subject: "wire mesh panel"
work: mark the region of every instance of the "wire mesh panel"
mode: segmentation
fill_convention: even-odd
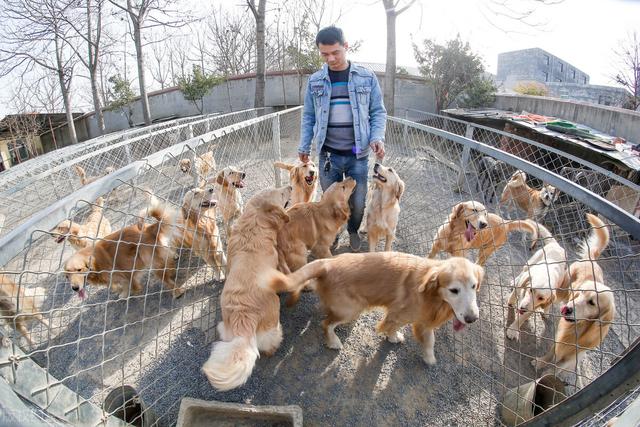
[[[81,173],[87,183],[99,178],[134,161],[142,159],[150,154],[204,133],[258,116],[258,111],[253,109],[221,115],[212,115],[197,119],[181,119],[175,123],[155,125],[151,127],[97,138],[40,156],[18,167],[10,169],[0,175],[0,213],[3,219],[0,229],[0,236],[19,225],[34,212],[69,194],[83,185]]]
[[[527,173],[526,185],[536,192],[548,181],[561,193],[537,212],[534,219],[551,233],[566,253],[565,261],[546,256],[544,265],[567,267],[579,259],[580,243],[594,232],[587,220],[587,212],[611,224],[609,241],[595,260],[586,261],[592,269],[602,268],[604,288],[597,294],[597,307],[612,295],[614,311],[612,319],[594,319],[598,332],[594,345],[575,347],[566,364],[554,359],[535,369],[531,362],[547,353],[557,342],[572,303],[557,298],[546,313],[534,313],[514,331],[513,322],[522,311],[520,294],[510,301],[514,288],[536,265],[531,258],[551,240],[534,238],[526,228],[507,230],[502,241],[489,241],[492,251],[485,264],[486,276],[479,290],[480,319],[457,333],[447,322],[436,334],[436,366],[425,366],[416,340],[407,339],[402,345],[388,343],[375,334],[375,325],[383,316],[379,311],[369,311],[349,326],[336,330],[345,345],[339,352],[325,348],[317,297],[311,292],[303,295],[296,309],[281,308],[284,342],[274,356],[260,358],[248,383],[230,392],[215,392],[200,370],[216,337],[215,323],[220,320],[218,301],[223,281],[216,267],[185,246],[184,225],[176,224],[178,240],[137,241],[134,255],[152,260],[131,269],[138,275],[123,284],[121,267],[109,264],[105,282],[74,290],[73,269],[68,261],[78,250],[69,238],[61,240],[52,227],[69,218],[79,224],[108,220],[112,230],[161,228],[148,206],[161,206],[180,215],[187,194],[193,190],[194,176],[181,170],[182,159],[194,166],[197,158],[212,152],[219,172],[231,166],[246,174],[240,193],[245,201],[258,191],[289,180],[272,166],[275,160],[295,162],[300,133],[300,108],[254,118],[181,142],[182,136],[169,132],[158,150],[125,157],[141,145],[135,140],[109,151],[113,157],[78,160],[90,175],[115,158],[122,159],[118,169],[102,179],[68,192],[62,201],[34,209],[30,219],[1,239],[12,255],[1,255],[2,274],[20,287],[8,298],[17,303],[9,309],[30,315],[29,303],[39,307],[46,324],[33,320],[22,337],[15,313],[1,312],[8,325],[9,346],[0,350],[0,374],[26,397],[50,409],[61,386],[75,392],[76,400],[64,406],[69,415],[91,405],[99,407],[111,389],[125,384],[134,386],[148,409],[156,414],[159,426],[174,424],[182,396],[257,404],[299,404],[308,423],[318,425],[502,425],[504,410],[516,412],[533,405],[522,390],[516,393],[516,407],[503,403],[509,392],[551,373],[562,381],[567,395],[589,388],[640,335],[637,311],[640,248],[637,239],[638,221],[564,176],[467,138],[470,128],[453,122],[447,131],[395,118],[387,120],[385,165],[394,168],[405,183],[394,249],[426,257],[433,248],[439,228],[449,221],[459,202],[474,201],[502,219],[497,228],[510,221],[525,220],[529,214],[513,200],[499,202],[507,182],[519,168]],[[84,239],[89,248],[110,244],[123,253],[129,245],[120,234]],[[36,387],[23,385],[29,360],[46,374]],[[178,297],[164,279],[169,272],[184,294]],[[223,250],[226,246],[225,228],[218,213],[216,220]],[[470,249],[463,254],[476,261],[478,250]],[[121,295],[123,288],[140,286],[130,295]],[[175,224],[168,216],[161,223]]]

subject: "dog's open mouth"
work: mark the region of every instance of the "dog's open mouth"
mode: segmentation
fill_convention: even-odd
[[[516,311],[521,315],[524,315],[522,314],[526,313],[527,310],[520,308]]]
[[[236,188],[244,188],[244,184],[243,180],[239,180],[241,181],[235,181],[231,184]]]
[[[61,243],[65,240],[66,236],[64,235],[60,235],[55,239],[56,241],[56,243]]]
[[[87,296],[85,288],[83,287],[77,291],[77,293],[80,299],[85,300]]]
[[[471,242],[474,238],[476,234],[476,230],[475,228],[470,221],[465,221],[466,227],[464,234],[467,241],[467,242]]]
[[[201,203],[201,207],[211,207],[216,205],[216,202],[214,201],[204,201]]]
[[[379,173],[375,172],[373,176],[374,179],[377,179],[382,182],[385,183],[387,182],[387,180],[384,176]]]
[[[313,184],[315,180],[315,176],[305,176],[304,180],[308,185],[312,185]]]
[[[568,310],[570,309],[566,306],[563,306],[561,309],[561,313],[564,319],[569,322],[575,322],[576,320],[573,316],[573,310]]]
[[[458,332],[465,328],[466,324],[462,322],[456,318],[454,318],[453,325],[454,331]]]

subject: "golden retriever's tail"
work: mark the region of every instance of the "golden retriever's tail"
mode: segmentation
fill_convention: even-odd
[[[531,247],[535,246],[536,241],[538,238],[538,229],[539,225],[535,221],[529,220],[516,220],[512,221],[506,221],[505,223],[508,232],[515,231],[528,232],[531,236],[532,243]]]
[[[259,282],[261,288],[277,292],[292,292],[287,302],[287,306],[292,306],[296,304],[300,296],[300,292],[305,286],[309,280],[317,279],[322,277],[326,274],[326,270],[327,259],[321,259],[312,262],[304,266],[290,275],[286,275],[278,271],[274,271],[266,280]]]
[[[257,345],[257,337],[254,335],[250,337],[237,336],[230,341],[219,341],[214,343],[211,354],[207,362],[203,365],[202,370],[213,387],[220,391],[227,391],[238,387],[244,384],[250,376],[255,365],[256,360],[259,356],[259,351]]]
[[[505,186],[502,193],[499,203],[499,205],[504,203],[511,198],[511,190],[518,187],[522,186],[526,184],[527,175],[523,171],[517,170],[519,171],[514,172]]]
[[[592,230],[588,238],[579,246],[578,255],[580,260],[595,260],[599,258],[601,254],[608,245],[610,237],[608,228],[600,218],[592,214],[586,214],[587,220],[591,226]]]
[[[289,171],[295,167],[294,165],[278,161],[276,161],[275,163],[274,161],[274,166],[278,168],[287,170]]]
[[[80,179],[80,181],[82,185],[86,185],[87,183],[86,173],[84,169],[79,165],[75,165],[74,168],[76,172]]]

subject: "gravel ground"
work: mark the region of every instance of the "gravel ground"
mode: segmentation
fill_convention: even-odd
[[[51,309],[52,327],[47,332],[34,325],[32,334],[39,344],[33,352],[34,359],[82,396],[99,405],[110,388],[124,382],[138,388],[144,401],[160,416],[160,425],[175,424],[181,397],[276,405],[296,404],[302,407],[306,425],[499,425],[500,401],[505,390],[536,378],[530,359],[547,351],[553,336],[553,316],[544,322],[538,315],[523,331],[520,343],[505,340],[504,327],[510,319],[506,304],[510,283],[531,254],[520,233],[514,233],[507,244],[488,261],[486,280],[480,290],[480,321],[457,334],[448,322],[436,334],[435,352],[439,362],[432,368],[423,363],[417,343],[406,327],[404,344],[390,344],[375,334],[375,325],[382,313],[375,311],[367,313],[356,322],[336,329],[345,347],[340,352],[324,347],[320,326],[322,317],[315,294],[306,292],[295,309],[281,308],[284,342],[273,357],[260,359],[246,386],[226,393],[216,393],[199,370],[208,357],[218,315],[216,303],[222,284],[213,280],[213,271],[187,253],[181,257],[181,279],[188,290],[184,297],[175,301],[153,280],[143,296],[119,301],[104,288],[91,287],[87,301],[79,302],[62,276],[54,274],[71,251],[58,246],[47,236],[39,236],[23,259],[15,259],[10,269],[34,272],[25,274],[22,282],[47,288],[46,308]],[[386,164],[397,169],[407,184],[395,249],[422,255],[428,251],[433,234],[456,202],[482,197],[475,193],[473,180],[462,194],[451,191],[457,175],[420,148],[399,148],[389,141]],[[618,318],[600,351],[590,351],[579,372],[586,382],[600,374],[638,335],[637,287],[640,271],[638,244],[621,235],[614,237],[600,264],[605,268],[607,282],[616,292]],[[238,164],[248,173],[247,187],[242,191],[245,199],[274,180],[274,172],[266,158],[274,158],[270,147],[263,144],[259,151],[249,140],[242,146],[222,143],[214,151],[219,165]],[[546,221],[571,254],[585,233],[584,212],[574,204],[563,204],[548,215]],[[178,202],[191,180],[175,173],[175,162],[144,174],[135,185],[149,185],[157,194]],[[109,198],[107,213],[113,224],[128,224],[144,202],[140,195],[123,188]],[[296,140],[282,138],[282,152],[285,159],[293,160]],[[346,234],[340,244],[347,246]]]

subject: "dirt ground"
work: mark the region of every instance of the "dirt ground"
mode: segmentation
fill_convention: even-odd
[[[539,315],[523,329],[520,343],[505,339],[504,328],[510,319],[506,304],[511,282],[532,253],[520,233],[513,233],[508,242],[489,259],[485,282],[479,291],[480,321],[455,334],[449,321],[436,334],[435,353],[439,363],[431,368],[422,361],[417,343],[407,327],[403,344],[391,344],[375,334],[375,325],[382,313],[368,312],[354,323],[336,328],[344,346],[339,352],[325,347],[319,325],[322,317],[315,294],[305,293],[295,308],[280,307],[284,341],[274,356],[259,359],[247,385],[226,393],[216,393],[199,370],[209,354],[218,317],[217,300],[222,285],[201,261],[184,253],[181,259],[182,273],[187,291],[184,297],[175,301],[152,279],[144,296],[120,300],[103,288],[90,287],[88,300],[80,302],[61,275],[56,273],[71,250],[62,251],[49,237],[42,234],[23,259],[14,260],[13,269],[31,272],[22,280],[48,288],[45,306],[52,310],[52,328],[46,332],[36,325],[32,331],[40,344],[31,356],[52,374],[89,401],[99,404],[111,387],[123,383],[132,384],[159,417],[161,425],[174,425],[182,397],[274,405],[298,404],[303,410],[306,425],[451,425],[499,425],[500,403],[505,390],[538,377],[529,363],[531,358],[546,353],[553,336],[554,315],[543,321]],[[480,199],[471,170],[462,194],[452,191],[458,175],[420,147],[400,145],[390,140],[385,164],[395,168],[406,183],[395,250],[426,255],[435,231],[458,201]],[[639,335],[637,305],[640,265],[638,244],[620,232],[614,235],[601,263],[606,272],[607,283],[615,290],[618,317],[601,350],[589,352],[579,371],[585,383],[599,375]],[[223,143],[214,151],[219,165],[238,164],[247,172],[247,187],[242,191],[245,199],[274,180],[274,170],[265,158],[273,158],[272,148],[230,147]],[[584,209],[572,203],[555,206],[545,220],[573,257],[579,240],[585,236]],[[189,178],[175,175],[175,163],[168,164],[141,177],[136,186],[152,183],[153,191],[176,202],[189,186]],[[125,187],[109,198],[107,214],[114,224],[132,223],[132,216],[144,203],[140,195]],[[294,138],[282,138],[282,158],[293,161],[297,142]],[[338,253],[346,251],[347,237],[344,233]]]

